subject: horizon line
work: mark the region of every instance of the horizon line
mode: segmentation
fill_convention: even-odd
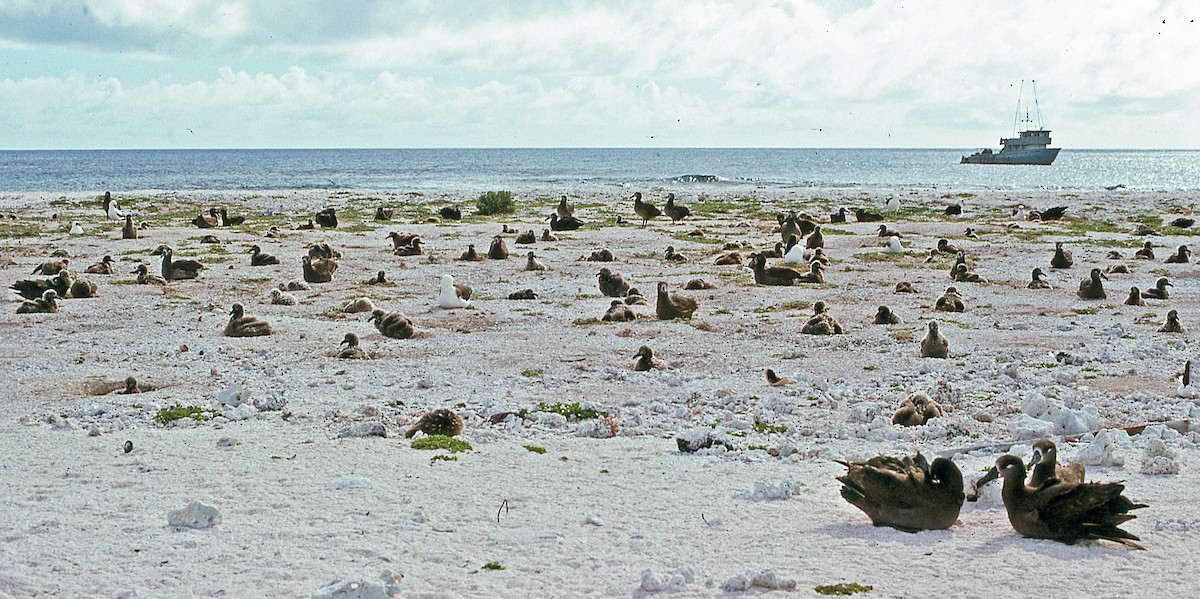
[[[287,146],[265,147],[240,146],[236,147],[154,147],[120,148],[87,147],[71,148],[0,148],[0,152],[90,152],[95,151],[110,152],[133,151],[327,151],[334,150],[357,151],[384,150],[883,150],[906,151],[919,150],[956,152],[981,150],[980,146],[962,147],[902,147],[838,146],[405,146],[333,146],[323,147],[301,146]],[[1071,151],[1200,151],[1200,147],[1161,147],[1157,148],[1135,147],[1077,147],[1058,149]]]

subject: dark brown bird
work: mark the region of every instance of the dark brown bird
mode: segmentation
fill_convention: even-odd
[[[674,222],[676,222],[691,215],[690,207],[675,204],[675,195],[672,193],[668,193],[666,202],[661,212],[668,217]]]
[[[732,251],[717,257],[714,261],[714,265],[739,265],[743,263],[743,258],[740,252]]]
[[[386,208],[381,205],[375,210],[374,220],[383,221],[390,221],[394,214],[394,209]]]
[[[420,236],[416,234],[410,233],[402,233],[393,231],[388,234],[387,238],[393,243],[393,249],[397,249],[403,247],[411,245],[412,241]]]
[[[625,281],[621,275],[613,272],[607,268],[601,268],[597,276],[598,280],[599,288],[603,295],[609,297],[623,297],[628,294],[630,287],[629,283]]]
[[[251,316],[244,315],[244,307],[239,303],[234,303],[230,313],[230,319],[224,330],[224,335],[232,337],[246,337],[271,335],[273,332],[272,328],[267,322]]]
[[[219,218],[212,218],[204,216],[203,211],[201,211],[196,218],[194,218],[191,222],[199,228],[213,228],[219,226]]]
[[[661,210],[649,203],[643,202],[641,192],[635,192],[633,196],[634,202],[634,210],[637,216],[643,220],[642,227],[644,229],[648,221],[661,215]]]
[[[873,324],[881,324],[885,325],[892,324],[902,324],[904,321],[887,306],[883,305],[878,307],[877,312],[872,321]]]
[[[963,263],[959,263],[954,267],[953,278],[956,282],[962,282],[985,283],[989,282],[985,278],[972,271],[968,270],[967,265]]]
[[[1167,288],[1169,286],[1173,286],[1166,277],[1160,277],[1156,282],[1154,288],[1148,289],[1142,292],[1142,297],[1146,299],[1156,299],[1165,300],[1170,298],[1170,294]]]
[[[929,419],[944,416],[941,406],[923,393],[915,393],[903,401],[893,416],[892,423],[902,426],[908,427],[925,425]]]
[[[409,244],[399,247],[393,249],[393,254],[397,256],[412,256],[421,255],[423,252],[422,240],[418,237],[414,237]]]
[[[1195,223],[1195,219],[1183,217],[1178,218],[1174,219],[1169,223],[1169,226],[1180,228],[1188,228],[1192,227]]]
[[[439,215],[444,219],[457,221],[462,219],[461,207],[455,205],[453,206],[448,206],[442,207],[439,211]]]
[[[398,339],[407,339],[412,337],[415,333],[415,329],[411,320],[405,315],[399,312],[386,312],[381,309],[375,309],[367,322],[374,322],[377,329],[385,336]]]
[[[388,282],[387,280],[385,271],[380,270],[373,276],[365,281],[367,285],[376,285],[385,284]]]
[[[816,335],[828,335],[843,334],[843,330],[839,323],[828,312],[826,305],[823,301],[817,301],[813,306],[814,314],[802,327],[800,332],[803,334]]]
[[[698,306],[695,300],[676,294],[670,294],[667,290],[667,282],[658,282],[657,289],[656,313],[658,320],[672,320],[678,318],[691,319]]]
[[[518,244],[532,244],[536,243],[537,239],[536,233],[532,230],[519,234],[514,241]]]
[[[715,289],[716,285],[699,278],[692,278],[682,287],[686,290],[704,290]]]
[[[581,220],[573,216],[562,218],[556,213],[552,213],[549,218],[550,220],[550,229],[554,231],[567,231],[576,230],[582,227],[585,223]]]
[[[105,255],[100,262],[87,267],[84,272],[90,274],[110,275],[115,274],[114,261],[110,255]]]
[[[71,297],[78,299],[95,297],[98,289],[97,284],[89,280],[82,278],[77,278],[71,283],[70,292]]]
[[[918,292],[915,288],[911,282],[902,281],[897,283],[894,289],[894,293],[916,293]]]
[[[1154,260],[1156,257],[1153,248],[1152,242],[1148,241],[1145,241],[1142,248],[1136,251],[1134,255],[1134,259]]]
[[[39,298],[26,300],[17,308],[16,313],[20,314],[31,313],[58,313],[58,307],[57,301],[59,297],[57,293],[54,289],[46,289]]]
[[[767,381],[769,385],[778,387],[781,386],[785,386],[791,383],[792,381],[786,377],[781,377],[772,369],[767,368],[765,373]]]
[[[1065,483],[1084,483],[1086,473],[1084,464],[1078,461],[1063,465],[1057,463],[1057,450],[1055,444],[1048,439],[1042,439],[1034,442],[1032,446],[1033,452],[1032,457],[1027,467],[1032,469],[1029,477],[1028,486],[1038,488],[1054,480]]]
[[[225,227],[239,225],[243,224],[245,221],[245,216],[229,216],[226,208],[223,207],[220,209],[221,225]]]
[[[141,264],[133,271],[137,276],[135,281],[139,284],[151,284],[163,286],[167,284],[167,280],[161,277],[161,276],[150,273],[146,264]]]
[[[602,321],[617,322],[632,321],[637,319],[636,315],[621,299],[613,299],[610,306],[602,317]]]
[[[897,231],[888,227],[886,224],[881,224],[877,232],[877,236],[883,238],[887,238],[894,237],[903,238],[903,235]]]
[[[541,240],[548,242],[558,241],[557,236],[553,235],[549,228],[544,228],[541,236]]]
[[[311,230],[316,229],[312,218],[309,218],[307,223],[302,223],[297,225],[296,228],[298,230]]]
[[[1158,329],[1158,332],[1186,334],[1188,331],[1186,327],[1180,321],[1177,310],[1172,309],[1168,311],[1164,324]]]
[[[1187,245],[1180,245],[1175,253],[1165,259],[1165,263],[1190,263],[1191,251]]]
[[[922,340],[920,344],[920,353],[921,357],[934,358],[948,358],[948,340],[939,332],[939,325],[937,321],[930,321],[928,324],[928,330],[926,335]]]
[[[956,255],[963,250],[958,247],[951,244],[947,238],[940,238],[937,243],[937,251],[945,254]]]
[[[485,257],[477,252],[475,244],[469,244],[468,249],[464,253],[460,255],[459,260],[464,261],[481,261],[485,259]]]
[[[947,288],[944,294],[935,301],[935,310],[947,312],[965,312],[965,303],[955,287],[952,286]]]
[[[813,232],[806,238],[805,249],[816,249],[824,247],[825,240],[820,226],[815,226]]]
[[[1029,215],[1029,220],[1040,220],[1044,221],[1061,219],[1069,207],[1063,206],[1057,206],[1041,211],[1031,211]]]
[[[251,256],[251,266],[262,266],[280,264],[280,260],[276,256],[262,252],[261,248],[256,244],[251,246],[250,250]]]
[[[860,208],[854,210],[857,222],[876,222],[881,221],[885,218],[880,214],[876,213]]]
[[[1073,260],[1071,253],[1063,248],[1063,242],[1056,242],[1056,248],[1051,260],[1050,263],[1051,268],[1062,269],[1072,268]]]
[[[563,195],[560,199],[560,201],[556,208],[556,214],[561,218],[567,218],[573,216],[575,208],[573,204],[569,202],[567,196]]]
[[[633,367],[633,371],[647,371],[658,368],[664,367],[659,361],[654,358],[652,349],[645,345],[640,347],[635,355],[635,363]]]
[[[405,432],[405,438],[411,438],[418,432],[422,432],[428,435],[458,436],[463,432],[463,420],[459,415],[448,409],[437,409],[424,414],[416,423]]]
[[[1029,289],[1051,289],[1052,287],[1049,282],[1044,279],[1045,274],[1040,267],[1035,267],[1031,273],[1031,280],[1026,287]]]
[[[175,261],[173,258],[173,249],[169,247],[164,247],[162,253],[161,271],[163,278],[169,281],[174,280],[193,279],[199,277],[199,272],[205,268],[203,264],[195,260],[188,259]]]
[[[759,253],[754,253],[750,258],[755,284],[769,286],[791,286],[805,274],[787,267],[766,265],[766,258]]]
[[[496,235],[492,240],[488,251],[487,258],[497,260],[506,259],[510,256],[505,241],[500,235]]]
[[[1090,272],[1089,277],[1085,278],[1080,282],[1077,294],[1080,298],[1093,300],[1098,299],[1106,299],[1106,295],[1103,287],[1102,278],[1106,278],[1098,268],[1093,268]]]
[[[1071,483],[1054,480],[1036,488],[1025,485],[1026,467],[1019,457],[1006,455],[997,459],[996,468],[1003,481],[1002,496],[1009,520],[1015,531],[1025,537],[1054,540],[1070,544],[1083,540],[1107,539],[1137,549],[1145,549],[1136,542],[1139,538],[1118,527],[1122,524],[1136,517],[1130,511],[1148,506],[1134,503],[1122,495],[1125,486],[1120,483]]]
[[[686,256],[676,251],[675,246],[668,246],[665,250],[664,255],[664,259],[669,262],[678,263],[683,263],[688,261]]]
[[[965,498],[961,471],[950,459],[936,458],[930,465],[920,453],[912,457],[897,458],[888,456],[878,456],[865,462],[839,462],[847,467],[848,473],[836,479],[842,483],[841,494],[844,499],[867,514],[874,526],[889,526],[905,532],[948,529],[956,522]]]
[[[1145,306],[1146,304],[1138,287],[1132,285],[1129,294],[1124,302],[1124,305],[1140,306]]]
[[[613,252],[606,248],[604,248],[599,250],[593,251],[587,259],[587,261],[600,262],[612,262],[615,258]]]
[[[330,282],[334,273],[338,266],[337,262],[329,259],[319,259],[315,260],[309,255],[302,256],[302,268],[304,281],[311,283],[323,283]]]
[[[840,207],[838,211],[831,214],[830,221],[832,223],[843,223],[847,222],[847,213],[845,207]]]
[[[338,221],[335,208],[332,207],[319,211],[314,214],[314,219],[318,225],[324,228],[336,228],[338,225]]]
[[[138,229],[133,224],[131,215],[127,214],[125,217],[125,222],[122,228],[122,239],[138,239]]]
[[[47,261],[37,266],[32,272],[32,274],[41,274],[47,276],[55,275],[61,271],[69,269],[69,259],[65,258],[59,261]]]
[[[803,283],[824,284],[825,281],[823,273],[824,269],[824,263],[819,260],[815,259],[810,264],[810,270],[799,277],[795,282]]]
[[[336,357],[340,359],[370,359],[369,354],[361,348],[359,339],[356,334],[351,332],[346,334],[339,346],[339,350]]]

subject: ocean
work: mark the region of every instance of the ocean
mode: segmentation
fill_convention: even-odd
[[[1140,191],[1189,192],[1200,190],[1200,150],[1063,150],[1052,166],[961,165],[960,157],[975,150],[937,149],[580,149],[329,149],[0,151],[0,192],[74,192],[184,190],[257,190],[340,189],[406,191],[562,190],[680,188],[848,189],[855,190],[936,188],[959,191],[995,190],[1084,192],[1119,185]]]

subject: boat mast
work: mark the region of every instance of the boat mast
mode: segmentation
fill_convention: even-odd
[[[1035,112],[1037,116],[1038,122],[1038,126],[1039,130],[1044,129],[1044,123],[1042,115],[1040,111],[1040,106],[1038,102],[1037,94],[1036,89],[1036,80],[1031,80],[1032,85],[1033,89],[1035,108]]]
[[[1018,99],[1014,120],[1013,137],[1018,136],[1021,120],[1021,103],[1023,92],[1024,81],[1022,78],[1019,90]]]

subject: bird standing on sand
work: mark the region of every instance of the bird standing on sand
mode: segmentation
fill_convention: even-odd
[[[470,301],[460,296],[458,289],[456,289],[453,276],[448,274],[442,275],[437,300],[438,307],[445,309],[467,308],[471,305]]]
[[[637,216],[642,219],[643,223],[641,228],[645,228],[648,221],[661,215],[661,210],[654,206],[643,201],[641,192],[635,192],[633,196],[634,204],[634,210]]]
[[[920,353],[921,357],[932,358],[948,358],[948,340],[939,332],[939,325],[937,321],[930,321],[928,324],[928,330],[926,335],[920,343]]]
[[[674,193],[668,193],[666,202],[661,212],[668,217],[674,222],[676,222],[691,215],[690,207],[675,204],[675,197]]]
[[[224,335],[232,337],[245,337],[270,335],[274,332],[271,327],[267,322],[251,316],[244,315],[244,307],[239,303],[234,303],[230,313],[230,319],[224,330]]]
[[[1175,393],[1176,397],[1193,399],[1200,395],[1200,389],[1193,385],[1191,381],[1192,364],[1192,360],[1188,359],[1185,364],[1180,384]]]
[[[569,202],[567,196],[563,195],[560,199],[560,201],[556,208],[556,213],[559,218],[565,218],[573,216],[575,208],[574,204]]]
[[[106,191],[103,200],[103,208],[106,214],[109,219],[118,221],[125,218],[116,201],[112,197],[110,192]]]
[[[125,222],[122,228],[122,239],[138,239],[138,229],[133,225],[132,216],[127,214],[125,217]]]

